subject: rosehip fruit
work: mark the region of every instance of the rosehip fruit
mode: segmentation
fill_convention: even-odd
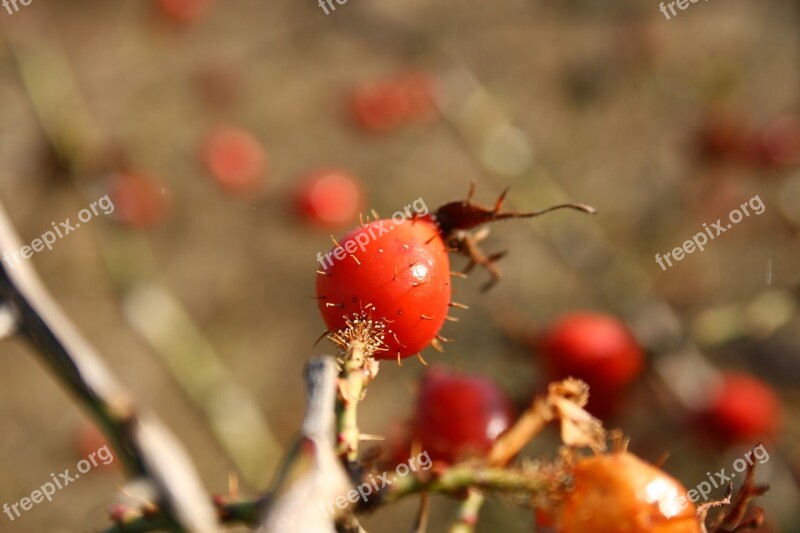
[[[360,86],[353,92],[351,105],[353,116],[357,124],[365,130],[375,132],[386,132],[396,128],[404,122],[409,111],[411,103],[407,93],[402,86],[394,81],[376,81]]]
[[[760,139],[760,150],[762,163],[769,168],[785,168],[800,165],[800,117],[785,116],[777,119],[770,123],[763,133]]]
[[[407,101],[406,105],[407,109],[406,115],[409,120],[422,121],[426,121],[435,117],[437,113],[436,102],[440,89],[437,78],[431,74],[421,71],[411,71],[398,76],[397,82],[405,93]]]
[[[566,496],[557,513],[558,533],[571,533],[623,531],[629,533],[697,533],[701,532],[694,504],[688,501],[686,489],[676,480],[661,470],[626,452],[583,458],[574,465],[572,472],[574,487]]]
[[[776,437],[780,428],[782,416],[780,401],[771,387],[762,381],[748,374],[735,372],[726,372],[718,389],[712,392],[713,397],[708,408],[701,416],[701,423],[704,430],[709,432],[716,438],[727,444],[734,443],[752,443],[761,439],[768,439]]]
[[[441,367],[435,367],[425,374],[419,392],[413,426],[414,440],[418,441],[422,450],[427,451],[432,459],[452,463],[467,459],[483,457],[488,453],[497,437],[511,426],[512,420],[512,410],[506,397],[492,382],[483,377],[453,373]]]
[[[631,333],[622,321],[612,316],[599,313],[585,312],[577,312],[562,317],[548,327],[537,344],[557,380],[572,376],[586,381],[590,386],[609,390],[623,387],[635,379],[643,368],[643,352]]]
[[[186,24],[194,22],[206,14],[213,4],[213,0],[156,0],[156,4],[163,15],[172,21],[181,24]]]
[[[148,229],[154,227],[162,221],[167,213],[169,206],[169,201],[164,185],[150,177],[140,174],[126,172],[118,174],[112,178],[109,194],[113,204],[116,216],[121,223],[139,229]]]
[[[419,352],[435,339],[445,320],[450,302],[451,291],[449,258],[438,228],[430,216],[396,222],[392,219],[373,221],[349,233],[327,255],[318,254],[317,259],[322,267],[317,278],[316,291],[320,312],[329,330],[336,331],[346,328],[346,319],[354,315],[367,315],[385,325],[385,345],[387,350],[375,354],[376,359],[404,358]]]
[[[258,140],[248,132],[237,128],[225,127],[220,129],[210,136],[203,147],[202,158],[209,173],[226,191],[236,194],[247,195],[256,192],[263,180],[267,164],[267,158]]]
[[[332,170],[318,170],[309,174],[302,182],[296,194],[296,202],[298,212],[315,223],[322,226],[331,226],[340,224],[354,219],[362,205],[362,194],[359,186],[355,179],[345,172]]]

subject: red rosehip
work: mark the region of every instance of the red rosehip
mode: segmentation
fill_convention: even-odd
[[[697,533],[701,532],[694,504],[688,501],[686,489],[676,480],[661,470],[626,452],[583,458],[574,465],[572,473],[574,486],[558,509],[557,528],[558,533],[607,532],[615,531],[633,533]]]
[[[333,170],[318,170],[309,174],[301,183],[296,194],[296,203],[298,212],[320,226],[334,226],[354,219],[362,205],[362,194],[359,186],[355,178],[345,172]]]
[[[407,103],[407,110],[406,115],[408,119],[418,121],[426,121],[434,118],[437,114],[437,110],[436,101],[439,96],[440,89],[438,81],[436,77],[429,73],[421,71],[413,71],[402,74],[397,77],[397,82],[406,95]]]
[[[388,350],[374,355],[378,359],[402,358],[415,354],[427,346],[436,337],[446,318],[451,294],[449,257],[436,225],[430,216],[402,221],[399,225],[391,219],[374,221],[349,233],[327,255],[318,254],[317,258],[322,268],[317,278],[316,291],[320,312],[329,330],[336,331],[345,327],[345,320],[355,314],[366,314],[384,323],[386,328],[385,343]]]
[[[413,435],[423,451],[427,451],[432,459],[452,463],[471,458],[479,458],[486,455],[499,435],[509,428],[512,422],[512,409],[504,394],[490,381],[483,377],[453,373],[441,367],[436,367],[425,373],[418,397],[413,425]]]
[[[351,105],[354,118],[357,124],[365,130],[375,132],[387,132],[401,125],[408,115],[411,103],[408,94],[401,85],[394,81],[374,81],[359,87],[353,92]]]
[[[164,185],[153,178],[141,174],[124,172],[114,176],[111,183],[109,194],[115,209],[116,218],[124,224],[139,229],[149,229],[160,223],[164,218],[169,208],[169,201]]]
[[[104,468],[116,466],[116,461],[109,461],[109,457],[113,457],[113,452],[110,447],[106,438],[97,426],[88,422],[84,422],[77,431],[74,439],[76,452],[78,459],[86,459],[95,453],[95,463],[94,468]],[[97,456],[97,451],[105,447],[109,453],[101,452],[105,460]]]
[[[622,388],[634,380],[642,370],[643,362],[643,352],[631,333],[622,321],[612,316],[599,313],[585,312],[577,312],[562,317],[548,327],[539,340],[538,346],[557,380],[571,376],[584,380],[592,387],[609,390]]]
[[[162,14],[172,21],[181,24],[188,24],[194,22],[207,13],[213,4],[213,0],[156,0],[156,4]]]
[[[257,191],[263,180],[267,164],[267,158],[258,140],[248,132],[237,128],[229,127],[223,127],[210,136],[204,145],[202,151],[202,158],[207,169],[211,176],[227,191],[235,194],[248,195]]]
[[[785,116],[772,121],[761,135],[760,142],[760,150],[762,163],[769,168],[785,168],[800,165],[800,118],[791,116]]]
[[[771,387],[764,382],[748,374],[735,372],[725,372],[718,388],[712,392],[711,403],[701,416],[701,422],[703,429],[725,443],[752,443],[761,439],[768,439],[776,437],[781,426],[782,414],[780,401]]]
[[[758,157],[758,147],[757,136],[751,124],[741,116],[731,113],[716,112],[705,118],[698,135],[701,154],[711,159],[725,159],[748,163],[753,163]]]

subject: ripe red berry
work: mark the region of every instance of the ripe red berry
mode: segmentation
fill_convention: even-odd
[[[318,254],[317,258],[321,266],[317,279],[316,290],[320,312],[329,330],[336,331],[345,327],[345,320],[356,314],[364,314],[384,323],[386,351],[374,355],[379,359],[403,358],[419,352],[434,340],[445,321],[451,294],[449,257],[437,226],[429,215],[397,223],[391,219],[371,222],[349,233],[327,255]]]
[[[354,219],[360,209],[362,202],[362,193],[356,180],[346,172],[325,169],[312,172],[303,179],[296,193],[297,210],[303,216],[315,223],[322,226],[334,226]]]
[[[440,87],[437,78],[429,73],[422,71],[411,71],[397,76],[397,82],[400,86],[406,95],[407,103],[407,119],[417,121],[426,121],[435,117],[437,113],[436,101],[440,96]]]
[[[156,0],[156,4],[162,14],[172,21],[181,24],[186,24],[194,22],[206,14],[213,4],[213,0]]]
[[[96,468],[107,468],[117,464],[113,459],[112,452],[107,440],[97,426],[88,422],[84,422],[78,429],[74,438],[76,455],[80,459],[85,459],[93,454],[95,455]],[[108,450],[100,453],[104,456],[98,458],[98,451],[105,447]]]
[[[209,137],[202,149],[202,158],[209,173],[226,191],[236,194],[248,195],[257,191],[263,180],[267,164],[267,158],[258,140],[248,132],[237,128],[229,127],[222,127]]]
[[[727,444],[734,443],[745,443],[750,444],[761,439],[775,438],[779,431],[782,417],[780,401],[771,387],[762,381],[748,374],[735,372],[726,372],[723,376],[719,387],[712,392],[712,398],[708,408],[701,417],[702,427],[716,438]]]
[[[168,212],[169,202],[164,185],[153,178],[141,174],[126,172],[115,175],[112,179],[109,195],[115,208],[115,212],[118,220],[127,225],[139,229],[149,229],[160,223]]]
[[[716,112],[706,117],[700,128],[698,138],[701,154],[711,159],[720,159],[750,164],[755,162],[758,156],[758,141],[756,132],[748,120],[741,116],[730,112]]]
[[[370,82],[359,87],[353,92],[351,105],[354,118],[357,124],[365,130],[375,132],[387,132],[401,125],[407,117],[411,104],[409,96],[402,86],[392,80]]]
[[[562,317],[549,326],[539,339],[538,346],[556,379],[561,379],[571,376],[584,380],[592,387],[607,389],[620,388],[630,383],[641,371],[643,364],[643,353],[637,342],[623,322],[613,316],[590,312],[576,312]]]
[[[453,373],[441,367],[435,367],[425,374],[421,384],[413,425],[413,436],[423,450],[427,451],[432,459],[452,463],[471,458],[483,457],[488,453],[497,437],[511,426],[512,420],[512,409],[504,394],[490,381],[483,377]]]
[[[760,137],[760,150],[762,163],[769,168],[785,168],[800,165],[800,117],[786,116],[777,119],[770,123]]]
[[[624,531],[628,533],[700,533],[695,506],[687,498],[686,489],[676,480],[661,470],[626,452],[583,458],[574,465],[572,472],[574,487],[567,495],[557,514],[557,532],[562,533],[576,533],[608,531]]]

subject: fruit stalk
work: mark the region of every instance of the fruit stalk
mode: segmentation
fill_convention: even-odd
[[[367,387],[377,374],[380,364],[368,355],[368,349],[365,343],[359,340],[352,340],[347,345],[345,353],[340,360],[341,370],[338,379],[338,390],[336,406],[336,427],[338,447],[338,455],[349,462],[357,461],[358,455],[359,443],[361,436],[357,421],[357,413],[358,403],[365,397]]]

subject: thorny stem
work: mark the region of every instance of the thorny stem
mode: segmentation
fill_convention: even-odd
[[[331,334],[328,338],[340,349],[341,355],[338,360],[340,367],[337,390],[336,413],[336,431],[338,446],[338,454],[349,463],[355,462],[358,457],[359,442],[361,437],[357,422],[357,404],[364,398],[368,384],[374,379],[379,370],[379,364],[373,357],[374,353],[385,350],[383,343],[384,327],[383,323],[363,316],[355,316],[346,321],[346,327],[339,331]]]

